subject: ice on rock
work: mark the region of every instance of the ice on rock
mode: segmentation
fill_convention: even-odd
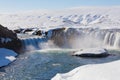
[[[0,38],[1,43],[7,43],[12,41],[12,39],[8,38]]]
[[[94,58],[99,57],[107,57],[109,55],[106,49],[100,48],[90,48],[88,49],[83,49],[74,53],[73,55],[75,56],[84,57],[96,57]]]

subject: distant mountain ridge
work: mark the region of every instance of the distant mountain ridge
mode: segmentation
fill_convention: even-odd
[[[11,14],[1,14],[0,17],[0,24],[5,25],[3,26],[8,26],[9,29],[23,28],[30,27],[28,28],[36,27],[41,28],[45,28],[62,27],[80,27],[87,28],[85,27],[106,28],[120,28],[120,14],[119,16],[120,11],[120,7],[118,6],[114,7],[81,7],[73,8],[62,10],[49,11],[45,10],[28,11],[19,13]]]

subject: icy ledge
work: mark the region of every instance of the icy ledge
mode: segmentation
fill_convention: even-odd
[[[120,68],[119,70],[120,66],[120,60],[112,62],[109,63],[99,64],[94,65],[96,64],[92,65],[87,65],[80,67],[77,68],[67,73],[63,74],[58,74],[53,78],[50,80],[120,80]]]
[[[2,48],[0,48],[0,67],[8,65],[10,63],[16,59],[15,56],[18,56],[16,55],[18,54],[13,51],[8,49]]]
[[[89,48],[87,49],[83,49],[74,53],[73,56],[86,57],[96,58],[100,58],[109,56],[108,51],[106,49],[102,48]]]

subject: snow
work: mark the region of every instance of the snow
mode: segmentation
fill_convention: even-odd
[[[12,41],[13,40],[9,38],[5,38],[1,37],[1,39],[0,37],[1,43],[7,43]]]
[[[89,49],[84,49],[74,53],[74,55],[89,54],[103,54],[107,52],[105,49],[101,48],[87,48]]]
[[[12,41],[12,39],[8,38],[6,38],[5,41],[7,43]]]
[[[11,61],[14,61],[16,58],[12,56],[6,56],[5,58]]]
[[[74,27],[72,26],[78,27],[82,27],[86,28],[87,27],[95,27],[104,29],[113,28],[120,28],[119,26],[120,24],[120,14],[119,16],[120,10],[120,6],[114,7],[83,7],[73,8],[61,10],[53,10],[55,11],[44,10],[28,11],[19,13],[7,14],[1,14],[0,17],[0,24],[4,25],[2,26],[7,26],[8,28],[14,30],[12,29],[25,28],[34,28],[32,27],[41,28],[55,28],[59,26],[60,27]]]
[[[6,38],[1,38],[1,43],[4,43],[5,39]]]
[[[10,63],[16,59],[15,56],[18,56],[16,55],[18,54],[13,51],[8,49],[2,48],[0,48],[0,67],[8,65]]]
[[[73,70],[67,73],[62,74],[58,74],[50,80],[120,80],[120,75],[119,77],[120,72],[120,68],[119,70],[120,64],[120,60],[119,60],[117,61],[116,61],[108,63],[101,64],[87,65],[76,68]]]
[[[89,48],[85,49],[81,49],[81,50],[74,53],[73,56],[85,57],[96,58],[101,58],[109,56],[109,55],[106,49],[100,48]]]

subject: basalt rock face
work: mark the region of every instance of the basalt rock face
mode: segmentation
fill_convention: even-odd
[[[6,48],[11,49],[17,52],[21,51],[20,50],[22,45],[21,46],[21,42],[17,37],[16,33],[15,33],[11,30],[7,29],[7,28],[2,26],[1,24],[0,26],[0,48]]]
[[[38,33],[39,34],[30,34],[33,35],[32,38],[30,35],[30,37],[23,39],[25,38],[21,39],[21,40],[23,47],[29,50],[30,48],[28,47],[32,47],[34,49],[41,49],[41,45],[43,47],[44,45],[44,47],[49,45],[49,47],[51,47],[50,43],[51,45],[51,42],[53,47],[66,48],[77,49],[94,48],[98,47],[109,48],[120,49],[120,30],[116,29],[106,29],[90,28],[56,28],[54,29],[34,31]],[[34,37],[34,35],[36,35],[38,36],[36,36]]]
[[[78,31],[77,32],[75,28],[67,28],[69,29],[65,28],[60,28],[58,29],[53,29],[52,31],[52,35],[50,39],[51,39],[57,46],[62,47],[66,48],[64,47],[69,48],[72,46],[70,46],[71,42],[73,42],[76,37],[80,36],[80,33]],[[49,32],[48,31],[48,33],[49,33]]]
[[[14,32],[17,33],[25,33],[33,31],[34,28],[29,28],[25,29],[19,28],[21,29],[15,29]]]
[[[64,32],[65,28],[60,28],[62,29],[56,29],[52,30],[52,33],[51,40],[53,40],[53,41],[56,45],[60,47],[64,45],[66,40],[65,41],[65,36],[64,38],[65,34]]]
[[[120,30],[116,29],[99,29],[95,28],[97,29],[87,28],[84,29],[80,28],[60,28],[56,29],[50,30],[52,32],[50,40],[51,39],[57,46],[62,47],[70,48],[75,47],[81,47],[81,44],[84,49],[84,46],[89,48],[90,47],[98,47],[105,46],[103,47],[110,46],[108,47],[118,48],[119,50],[120,46]],[[49,35],[49,30],[48,33]]]

